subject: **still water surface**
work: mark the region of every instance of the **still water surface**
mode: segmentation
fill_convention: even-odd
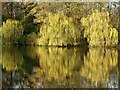
[[[63,87],[86,88],[86,87],[90,88],[94,87],[111,88],[117,88],[118,86],[118,53],[116,49],[93,48],[88,48],[90,49],[76,47],[68,48],[47,47],[8,47],[4,46],[2,49],[2,65],[3,69],[2,70],[3,74],[2,87],[5,88],[44,88]]]

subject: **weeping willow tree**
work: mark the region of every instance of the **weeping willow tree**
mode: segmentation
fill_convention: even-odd
[[[4,45],[5,44],[7,45],[10,44],[8,45],[13,44],[18,44],[18,40],[20,39],[23,34],[23,30],[24,30],[20,22],[16,20],[12,20],[8,19],[5,23],[4,21],[3,24],[1,28],[2,28],[2,37],[3,41],[2,39]]]
[[[47,21],[47,23],[43,24],[40,28],[40,32],[39,37],[41,37],[37,39],[37,45],[51,45],[60,46],[75,45],[79,45],[81,40],[81,31],[79,29],[77,24],[73,19],[66,16],[60,13],[54,14],[46,12],[46,14],[49,16],[43,21]]]
[[[90,15],[88,15],[85,19],[84,16],[81,20],[82,25],[85,26],[84,35],[85,38],[86,36],[90,46],[113,46],[117,45],[118,41],[118,30],[117,32],[116,28],[112,28],[112,25],[109,25],[109,21],[110,21],[109,17],[109,13],[107,11],[105,12],[100,12],[96,10]]]
[[[81,76],[86,78],[91,81],[91,83],[97,84],[100,83],[105,83],[109,81],[109,76],[112,70],[116,67],[117,67],[118,63],[118,54],[117,50],[103,49],[101,48],[97,49],[99,48],[95,49],[91,48],[89,51],[89,52],[86,57],[83,58],[85,58],[84,61],[84,65],[81,70],[80,73]]]
[[[2,65],[4,70],[9,71],[13,71],[18,70],[21,66],[23,62],[23,58],[21,54],[20,53],[19,51],[18,53],[18,49],[14,47],[13,48],[9,47],[3,47],[2,50]]]
[[[78,49],[74,48],[69,49],[65,48],[38,48],[37,51],[38,54],[37,55],[39,58],[39,64],[40,66],[38,70],[38,68],[34,68],[34,72],[36,72],[35,77],[39,77],[40,79],[44,81],[43,83],[46,85],[48,84],[44,83],[47,82],[47,83],[52,82],[58,82],[55,84],[61,85],[65,85],[67,83],[71,84],[71,86],[74,81],[75,84],[77,79],[76,75],[77,76],[79,72],[78,72],[80,69],[80,64],[82,64],[83,56],[83,51],[77,48]],[[68,81],[66,80],[72,80],[72,81]],[[49,86],[45,86],[48,87],[49,87]]]

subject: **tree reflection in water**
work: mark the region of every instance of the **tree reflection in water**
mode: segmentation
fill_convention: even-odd
[[[19,52],[18,47],[10,48],[12,47],[6,47],[8,48],[4,47],[1,49],[3,49],[2,52],[2,63],[3,69],[5,69],[7,71],[14,71],[20,68],[23,62],[23,57],[21,53]]]
[[[80,72],[80,74],[81,76],[86,78],[90,80],[92,84],[93,83],[96,84],[96,85],[100,83],[103,84],[104,82],[104,84],[109,82],[110,73],[113,69],[117,69],[118,63],[118,54],[117,50],[106,49],[100,48],[91,48],[87,54],[88,55],[84,57],[84,64]],[[118,76],[118,73],[117,74]]]
[[[39,72],[35,70],[35,71],[40,78],[43,79],[49,83],[53,83],[53,81],[57,83],[59,85],[64,85],[71,84],[76,81],[71,81],[71,80],[75,80],[76,75],[77,75],[79,70],[83,63],[83,59],[84,55],[83,50],[80,48],[68,48],[70,49],[64,48],[39,48],[38,50],[37,48],[37,53],[39,53],[39,62],[41,69]],[[45,86],[48,87],[50,86]],[[74,79],[73,78],[74,76]],[[77,81],[77,78],[76,79]]]
[[[15,71],[16,71],[21,68],[21,66],[23,63],[23,57],[21,53],[19,52],[18,47],[10,48],[12,47],[3,47],[2,50],[2,61],[3,75],[2,74],[3,82],[2,87],[7,87],[8,88],[12,87],[14,83],[17,83],[19,82],[15,79],[16,78],[15,75]],[[14,82],[13,81],[14,79]]]
[[[3,49],[2,61],[3,69],[3,87],[14,87],[18,86],[24,88],[31,87],[35,88],[46,87],[82,87],[80,88],[89,87],[94,87],[96,84],[96,87],[111,87],[111,83],[113,86],[113,83],[117,85],[118,73],[118,68],[117,70],[118,62],[118,54],[117,50],[108,49],[96,48],[90,48],[88,52],[85,49],[77,47],[66,48],[46,47],[25,47],[22,49],[16,49],[12,47],[13,48],[9,48]],[[12,84],[11,84],[7,82],[12,82]]]

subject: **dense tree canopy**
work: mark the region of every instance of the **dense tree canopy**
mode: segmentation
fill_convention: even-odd
[[[21,22],[24,29],[22,39],[21,38],[19,42],[24,43],[30,45],[54,45],[59,46],[76,45],[81,44],[83,40],[84,41],[88,40],[89,45],[92,46],[113,46],[117,45],[118,41],[118,3],[112,2],[111,3],[105,2],[94,2],[89,3],[85,2],[59,2],[61,3],[55,2],[39,2],[41,3],[27,1],[29,2],[15,3],[2,3],[3,9],[3,21],[7,21],[7,19],[16,19],[20,21]],[[84,23],[89,23],[88,25]]]
[[[21,4],[20,2],[2,2],[2,21],[6,21],[8,19],[15,19],[20,20],[20,16]]]
[[[88,40],[90,46],[113,46],[117,45],[118,41],[118,30],[117,32],[116,28],[112,28],[111,24],[110,26],[109,24],[109,20],[110,22],[109,17],[109,13],[107,12],[100,12],[96,10],[94,10],[96,11],[91,14],[93,15],[88,15],[88,17],[84,18],[81,19],[82,25],[86,26],[85,27],[84,34],[85,38],[86,36]]]
[[[61,46],[72,45],[76,45],[80,44],[81,36],[80,37],[81,33],[78,27],[77,23],[75,23],[75,21],[73,19],[63,15],[64,14],[57,13],[59,14],[54,14],[48,13],[48,17],[45,19],[47,22],[47,23],[41,26],[40,29],[40,39],[38,39],[38,44],[41,45],[56,45]]]

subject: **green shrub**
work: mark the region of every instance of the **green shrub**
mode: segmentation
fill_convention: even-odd
[[[20,39],[23,34],[23,30],[24,30],[20,22],[15,20],[11,20],[9,19],[5,22],[3,22],[2,29],[2,36],[3,44],[18,44],[18,42],[19,44],[18,39]]]
[[[28,15],[24,17],[25,18],[21,20],[22,26],[23,24],[24,31],[24,35],[26,35],[34,31],[32,30],[35,30],[35,25],[33,23],[33,17]]]
[[[109,13],[107,12],[98,12],[96,9],[95,12],[91,13],[93,14],[86,17],[87,18],[82,18],[81,21],[83,26],[85,26],[84,35],[85,38],[86,36],[90,46],[113,46],[117,45],[118,41],[118,31],[110,25],[109,24],[109,20],[110,22],[109,17]]]
[[[78,45],[80,44],[81,36],[81,32],[78,27],[78,24],[71,18],[64,15],[60,13],[54,14],[50,13],[46,13],[48,14],[48,17],[44,20],[47,20],[47,23],[43,24],[40,28],[40,37],[41,38],[37,39],[37,44],[40,45],[50,45],[61,46],[74,45]]]
[[[37,41],[36,41],[38,37],[38,36],[35,32],[31,32],[33,33],[28,34],[26,40],[26,44],[29,45],[36,45],[37,43]]]

